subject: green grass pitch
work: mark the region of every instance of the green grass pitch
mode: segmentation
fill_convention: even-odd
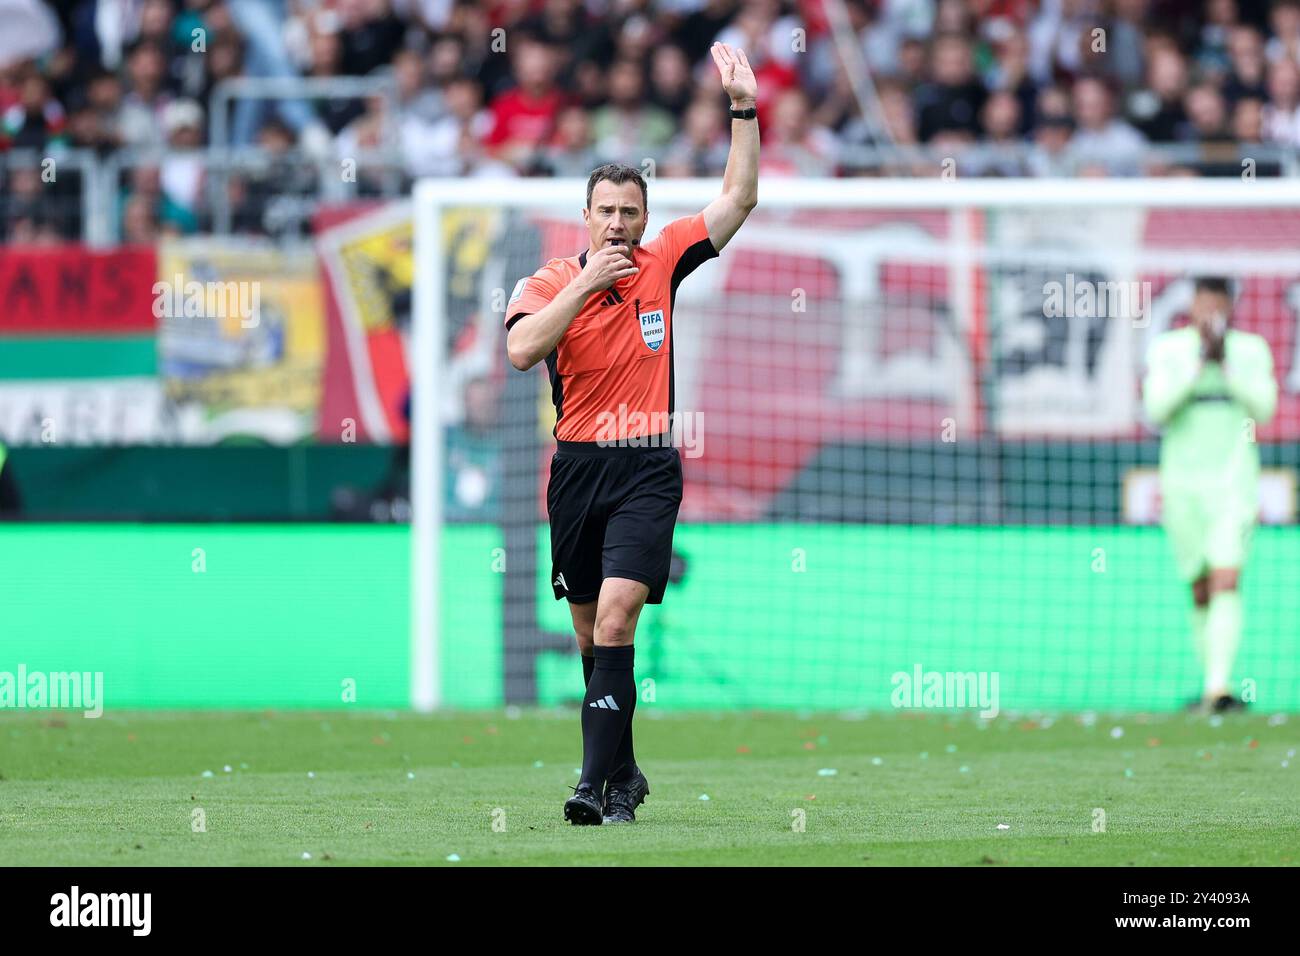
[[[370,712],[110,713],[97,720],[53,712],[0,714],[0,865],[608,865],[754,864],[759,865],[1186,865],[1291,864],[1300,863],[1298,720],[1255,714],[1215,719],[1178,715],[1059,715],[978,720],[969,714],[662,714],[642,704],[636,723],[637,752],[653,790],[635,825],[577,828],[563,822],[561,808],[581,757],[576,710],[432,715]],[[199,809],[207,832],[193,832]]]

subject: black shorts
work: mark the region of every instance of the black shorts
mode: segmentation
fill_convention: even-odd
[[[547,496],[550,524],[552,563],[551,579],[555,598],[583,604],[597,599],[604,578],[617,577],[643,582],[649,589],[647,604],[661,604],[668,580],[675,522],[682,499],[683,475],[679,454],[676,448],[599,447],[563,442],[552,460]]]

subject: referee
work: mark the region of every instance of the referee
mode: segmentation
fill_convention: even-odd
[[[1258,511],[1259,452],[1254,430],[1270,421],[1276,407],[1277,387],[1269,345],[1261,336],[1230,328],[1232,296],[1227,278],[1203,277],[1196,280],[1188,327],[1160,334],[1152,343],[1143,397],[1149,419],[1163,429],[1160,462],[1163,521],[1170,539],[1180,576],[1190,584],[1193,601],[1192,637],[1203,671],[1202,695],[1195,709],[1219,712],[1240,710],[1244,704],[1232,691],[1230,678],[1242,631],[1242,603],[1238,586]]]
[[[583,762],[579,784],[564,806],[565,818],[575,825],[629,822],[650,789],[633,756],[632,719],[637,695],[633,672],[635,626],[644,603],[661,604],[668,578],[673,531],[683,492],[682,463],[669,435],[673,403],[673,334],[675,294],[681,281],[702,263],[717,256],[756,205],[759,138],[756,109],[757,83],[744,51],[716,42],[710,50],[732,107],[731,143],[721,195],[696,214],[667,223],[653,241],[640,245],[648,220],[647,184],[635,168],[619,164],[602,165],[590,175],[583,218],[589,233],[589,248],[577,256],[553,259],[516,285],[507,308],[507,349],[512,366],[523,371],[545,360],[556,410],[557,452],[552,460],[547,494],[554,598],[568,600],[587,685],[582,711]]]

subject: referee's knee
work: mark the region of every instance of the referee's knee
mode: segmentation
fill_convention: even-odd
[[[595,632],[595,644],[602,646],[625,646],[633,643],[634,629],[633,617],[620,609],[616,609],[600,616],[597,621]]]

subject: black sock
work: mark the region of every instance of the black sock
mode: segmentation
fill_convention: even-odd
[[[634,693],[625,728],[608,775],[609,780],[623,780],[629,777],[635,764],[633,744],[633,719],[638,695]],[[594,654],[590,656],[581,656],[584,674],[584,686],[589,685],[595,664]]]
[[[610,780],[621,781],[630,777],[635,764],[635,760],[633,748],[633,721],[638,695],[636,691],[635,679],[633,679],[633,692],[624,730],[614,757],[608,777]]]
[[[613,647],[596,646],[593,671],[583,703],[581,721],[584,756],[580,782],[590,784],[598,795],[602,793],[635,701],[636,691],[633,673],[634,648],[630,646]]]

